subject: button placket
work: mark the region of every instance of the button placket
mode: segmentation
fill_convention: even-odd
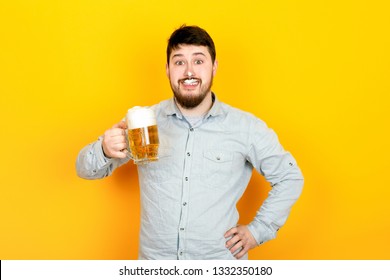
[[[194,129],[191,127],[188,131],[188,135],[184,157],[183,182],[182,195],[181,202],[182,206],[181,207],[181,216],[178,227],[178,259],[184,259],[186,232],[188,215],[188,211],[189,191],[191,180],[191,176],[190,170],[191,172],[192,158],[193,160],[192,154],[194,139]]]

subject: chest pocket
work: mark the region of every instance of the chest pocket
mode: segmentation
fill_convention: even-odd
[[[233,153],[227,151],[219,150],[206,150],[203,155],[202,178],[202,182],[207,186],[224,189],[228,183],[230,182],[232,172],[234,172],[233,167]]]

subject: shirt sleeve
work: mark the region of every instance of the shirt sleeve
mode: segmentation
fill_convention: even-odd
[[[130,155],[123,159],[111,158],[105,157],[102,147],[102,142],[103,138],[101,135],[98,140],[88,145],[81,150],[78,155],[76,162],[76,167],[77,175],[82,178],[87,179],[98,179],[106,177],[112,174],[113,171],[118,167],[124,164],[130,160]]]
[[[256,240],[259,245],[276,237],[277,230],[285,224],[292,207],[299,197],[302,191],[303,185],[303,175],[294,158],[291,154],[282,147],[275,132],[259,120],[251,126],[251,134],[249,148],[248,159],[257,171],[262,174],[271,185],[272,188],[264,202],[258,210],[254,219],[248,226],[248,228]]]

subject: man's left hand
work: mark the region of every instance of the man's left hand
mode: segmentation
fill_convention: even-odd
[[[255,239],[251,233],[250,232],[246,225],[239,225],[233,228],[232,228],[225,233],[224,237],[226,238],[231,237],[226,243],[226,247],[229,248],[229,249],[232,254],[236,252],[237,250],[241,249],[241,250],[233,256],[238,259],[239,259],[244,255],[251,249],[256,247],[257,243]]]

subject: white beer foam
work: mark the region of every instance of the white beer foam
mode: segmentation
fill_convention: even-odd
[[[128,129],[133,129],[151,126],[157,124],[154,112],[153,110],[145,107],[136,106],[128,110],[126,117],[126,121],[127,123]]]

